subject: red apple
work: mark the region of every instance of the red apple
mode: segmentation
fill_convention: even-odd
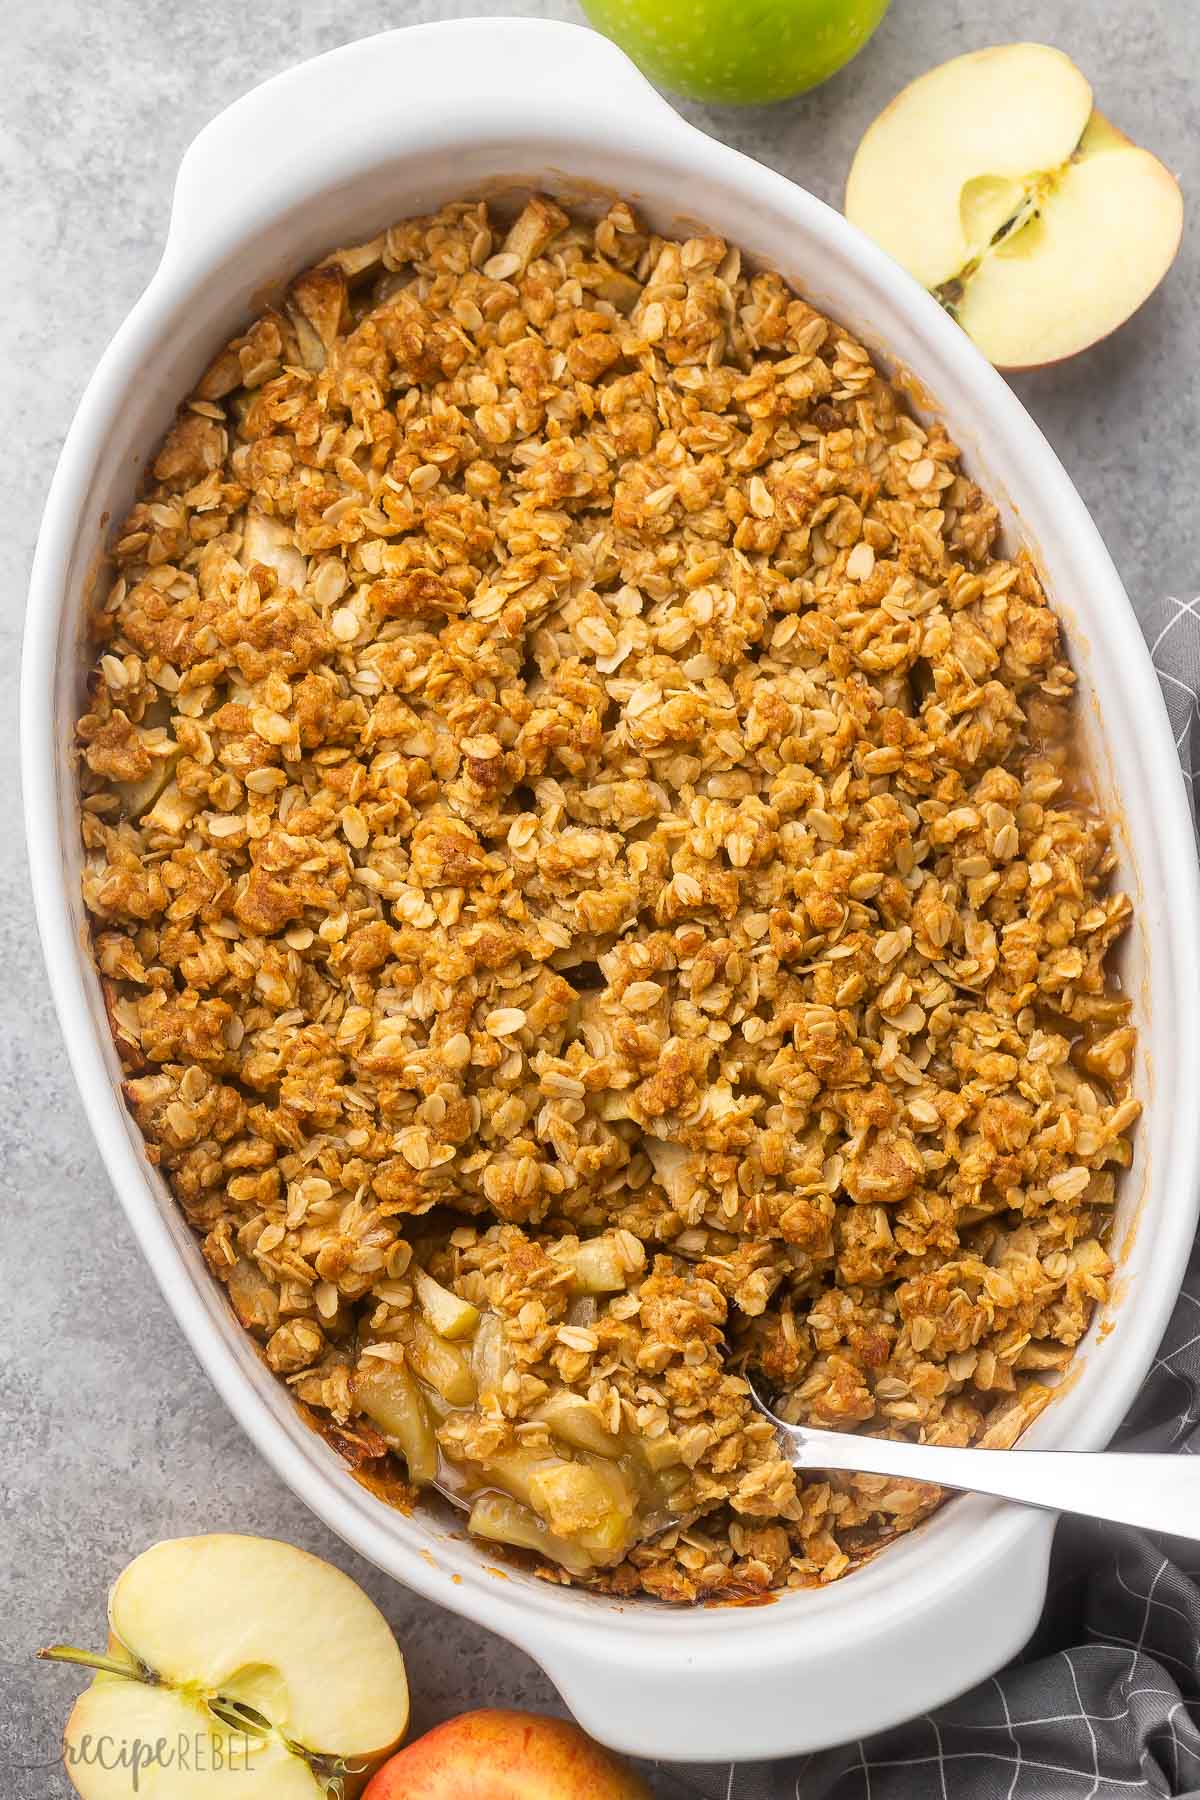
[[[641,1780],[570,1722],[520,1711],[477,1710],[441,1724],[389,1759],[373,1776],[362,1800],[650,1800],[649,1791]]]

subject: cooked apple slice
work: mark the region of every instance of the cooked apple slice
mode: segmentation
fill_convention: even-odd
[[[413,1320],[406,1344],[407,1358],[416,1375],[453,1407],[468,1407],[477,1399],[477,1383],[468,1357],[459,1346],[441,1337],[422,1320]]]
[[[444,1287],[425,1271],[418,1268],[414,1273],[414,1284],[417,1296],[433,1330],[442,1338],[452,1340],[471,1336],[479,1324],[480,1316],[478,1309],[455,1293]]]
[[[484,1312],[471,1342],[471,1361],[480,1397],[499,1390],[509,1366],[509,1357],[504,1341],[503,1322],[497,1313]]]
[[[627,1285],[627,1274],[611,1237],[602,1236],[556,1249],[556,1260],[570,1265],[572,1292],[581,1295],[599,1295],[623,1291]]]
[[[240,561],[248,568],[258,562],[275,570],[280,585],[301,593],[307,579],[307,561],[296,545],[294,534],[281,520],[250,510],[246,516]]]
[[[577,1545],[564,1538],[556,1537],[532,1509],[504,1494],[485,1493],[475,1501],[468,1522],[470,1532],[483,1538],[533,1551],[561,1565],[575,1575],[587,1575],[594,1566],[589,1556]]]
[[[163,788],[150,808],[142,814],[140,822],[144,831],[166,832],[177,835],[183,832],[199,808],[200,801],[192,796],[182,795],[175,781],[169,781]]]
[[[1027,368],[1058,360],[1099,341],[1131,315],[1152,292],[1173,262],[1182,233],[1182,200],[1178,186],[1164,166],[1093,111],[1090,84],[1067,56],[1049,46],[1022,43],[996,47],[956,58],[911,83],[870,127],[857,151],[847,184],[845,213],[940,299],[989,358],[1003,368]]]
[[[132,819],[136,819],[147,813],[167,788],[178,759],[178,751],[171,747],[163,754],[157,756],[148,774],[137,781],[114,784],[120,796],[126,813]]]
[[[116,1745],[154,1745],[160,1739],[202,1746],[189,1767],[146,1763],[139,1776],[140,1791],[170,1800],[219,1792],[317,1800],[338,1768],[370,1766],[389,1754],[402,1737],[409,1711],[404,1663],[386,1621],[357,1585],[335,1568],[289,1545],[257,1538],[217,1535],[164,1542],[141,1554],[118,1578],[109,1599],[111,1653],[101,1659],[60,1647],[41,1653],[50,1659],[81,1662],[100,1671],[72,1713],[64,1742],[68,1773],[84,1800],[104,1800],[130,1791],[130,1771],[90,1757],[87,1745],[107,1733]]]
[[[643,1140],[643,1147],[649,1157],[657,1179],[664,1189],[673,1208],[680,1212],[685,1211],[697,1186],[696,1167],[693,1156],[686,1148],[672,1141],[647,1136]]]
[[[609,1432],[597,1408],[581,1396],[565,1390],[550,1394],[533,1412],[532,1417],[546,1424],[552,1433],[571,1448],[610,1458],[617,1458],[625,1447],[621,1438]]]
[[[412,1374],[402,1364],[365,1353],[353,1379],[353,1392],[356,1405],[377,1425],[390,1445],[404,1456],[410,1481],[418,1485],[429,1484],[437,1477],[437,1446],[427,1404]],[[390,1351],[398,1346],[384,1346]]]

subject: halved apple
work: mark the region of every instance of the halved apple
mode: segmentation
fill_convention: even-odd
[[[109,1598],[110,1648],[101,1658],[58,1645],[41,1653],[47,1659],[80,1663],[98,1672],[69,1717],[63,1753],[70,1780],[85,1800],[127,1800],[134,1761],[138,1766],[138,1790],[156,1800],[209,1800],[216,1794],[283,1800],[317,1800],[342,1790],[346,1777],[367,1772],[397,1747],[408,1720],[408,1692],[403,1659],[385,1619],[351,1579],[327,1563],[287,1544],[231,1534],[161,1542],[138,1557],[119,1577]]]
[[[1134,144],[1095,110],[1087,79],[1063,52],[1043,44],[1017,43],[966,54],[937,67],[905,88],[868,130],[858,148],[847,183],[845,214],[937,296],[989,358],[1002,368],[1030,368],[1065,358],[1100,340],[1130,316],[1158,285],[1173,261],[1182,235],[1183,205],[1178,184],[1159,160]]]

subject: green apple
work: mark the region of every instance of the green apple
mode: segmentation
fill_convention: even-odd
[[[653,82],[692,99],[747,104],[778,101],[821,83],[849,62],[869,39],[885,13],[890,0],[582,0],[593,24],[620,45]]]

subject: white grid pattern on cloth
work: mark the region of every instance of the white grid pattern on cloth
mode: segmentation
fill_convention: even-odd
[[[1172,596],[1144,609],[1141,620],[1165,699],[1185,779],[1193,792],[1200,773],[1200,594],[1184,601]]]
[[[1033,1642],[1013,1665],[954,1702],[881,1735],[792,1761],[647,1771],[658,1800],[1165,1800],[1200,1800],[1200,1577],[1195,1547],[1085,1520],[1064,1520],[1058,1533],[1046,1610]],[[1200,1249],[1194,1248],[1185,1283],[1161,1349],[1117,1441],[1122,1447],[1195,1454],[1200,1447]],[[1194,805],[1200,772],[1200,600],[1199,596],[1144,603],[1139,612]]]

